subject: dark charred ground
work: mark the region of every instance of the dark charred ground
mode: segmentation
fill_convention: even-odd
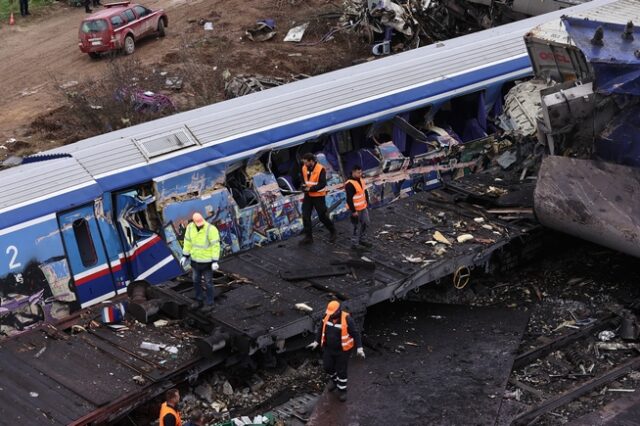
[[[382,318],[392,316],[396,318],[410,317],[423,301],[425,310],[433,302],[516,309],[531,315],[518,352],[522,352],[575,329],[575,320],[604,317],[609,313],[619,313],[623,307],[635,308],[640,297],[640,275],[636,259],[570,237],[547,232],[536,259],[499,276],[482,275],[479,270],[465,290],[456,290],[450,281],[444,281],[424,288],[407,303],[384,303],[369,309],[364,326],[365,343],[372,344],[368,337],[394,332],[385,327]],[[186,411],[190,412],[195,408],[205,411],[212,420],[242,415],[264,413],[296,395],[322,393],[324,379],[318,355],[305,351],[298,351],[274,360],[257,359],[256,370],[252,371],[246,366],[218,370],[200,378],[194,386],[183,385],[183,393],[188,395]],[[596,333],[511,373],[511,378],[526,384],[538,392],[517,392],[516,386],[508,385],[503,398],[500,424],[507,424],[514,415],[585,381],[591,377],[570,378],[567,374],[581,371],[594,365],[590,373],[596,376],[634,356],[633,351],[625,350],[595,352],[594,347],[597,337]],[[612,388],[637,389],[640,385],[640,373],[635,371],[539,418],[535,424],[560,425],[593,411],[626,394],[607,391]],[[145,424],[155,416],[159,400],[131,414],[130,419],[137,424]],[[204,384],[210,391],[210,402],[195,391]],[[221,401],[228,413],[217,413],[210,405]],[[229,396],[222,393],[227,381],[234,391]],[[433,347],[447,342],[425,342]],[[549,377],[558,374],[566,376],[561,378]],[[617,335],[612,342],[622,342]],[[255,386],[256,381],[263,381],[263,385]],[[120,424],[132,424],[127,420]]]

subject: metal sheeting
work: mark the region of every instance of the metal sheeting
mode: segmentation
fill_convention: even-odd
[[[183,149],[197,144],[190,136],[185,128],[180,128],[175,130],[155,135],[140,139],[134,139],[135,143],[143,153],[147,159],[153,158],[168,153]]]
[[[30,202],[42,197],[50,196],[55,193],[82,185],[96,184],[90,174],[73,158],[61,158],[26,164],[1,171],[0,172],[0,212],[20,204]]]
[[[635,96],[640,95],[640,36],[640,32],[632,26],[581,19],[576,19],[565,17],[563,21],[573,41],[583,53],[594,69],[595,82],[594,87],[598,92],[608,94],[614,93]],[[599,42],[594,39],[596,31],[601,32],[601,38]]]
[[[543,160],[538,176],[534,199],[536,215],[542,225],[640,258],[640,189],[640,169],[602,162],[549,155]]]
[[[634,22],[640,22],[640,1],[636,0],[621,0],[602,5],[598,8],[569,13],[566,15],[576,18],[585,18],[612,23],[625,24],[630,20]],[[560,18],[556,18],[545,23],[531,30],[529,34],[533,37],[555,43],[567,45],[574,45]],[[564,12],[569,11],[565,8]]]
[[[471,72],[480,67],[496,62],[512,60],[527,54],[521,37],[533,26],[560,16],[561,12],[536,17],[407,52],[401,54],[289,84],[239,98],[88,139],[69,147],[58,148],[53,152],[70,152],[81,161],[94,176],[114,171],[135,164],[133,159],[125,162],[116,152],[134,144],[131,139],[153,132],[170,131],[186,124],[201,144],[216,144],[246,135],[307,119],[312,116],[334,112],[365,101],[393,95],[427,83],[431,80],[441,81],[455,73]],[[609,4],[612,0],[596,0],[590,3],[565,10],[561,13],[571,13]],[[138,158],[140,166],[144,166],[144,159]],[[265,139],[265,144],[279,141]],[[319,121],[317,131],[322,128],[323,123]],[[91,150],[94,156],[87,156],[87,150]]]

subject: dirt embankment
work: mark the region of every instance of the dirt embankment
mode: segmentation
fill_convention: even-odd
[[[72,8],[60,2],[28,20],[20,20],[16,26],[0,28],[0,89],[4,96],[0,97],[0,143],[6,147],[0,151],[0,160],[10,154],[24,155],[64,144],[117,128],[154,118],[159,115],[193,108],[224,99],[224,79],[240,74],[257,74],[286,78],[299,73],[313,75],[350,65],[356,60],[369,56],[367,45],[355,36],[339,33],[329,42],[303,46],[283,42],[283,38],[292,26],[305,22],[311,22],[304,37],[305,42],[317,41],[336,24],[336,18],[326,18],[323,14],[336,10],[336,6],[323,0],[297,1],[285,0],[194,0],[152,0],[143,3],[150,8],[165,8],[169,17],[168,36],[162,39],[153,37],[139,43],[133,57],[119,56],[92,60],[77,48],[77,27],[86,14],[82,8]],[[139,89],[160,92],[170,97],[176,109],[151,114],[120,106],[114,92],[117,88],[132,85]],[[245,31],[260,19],[275,19],[277,35],[269,41],[255,42],[247,39]],[[164,76],[179,76],[184,82],[180,91],[165,89]],[[213,22],[213,31],[205,31],[202,24],[207,21]],[[122,75],[125,70],[130,70],[131,78]],[[5,143],[9,138],[16,138],[16,142]]]

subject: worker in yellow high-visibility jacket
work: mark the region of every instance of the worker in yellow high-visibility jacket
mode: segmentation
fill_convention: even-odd
[[[183,255],[181,263],[185,268],[190,257],[195,294],[195,298],[200,308],[203,304],[202,285],[203,278],[206,289],[206,309],[211,310],[214,302],[213,281],[213,272],[219,269],[218,263],[220,255],[220,241],[219,232],[215,225],[208,223],[200,213],[194,213],[191,221],[186,229],[184,238]]]

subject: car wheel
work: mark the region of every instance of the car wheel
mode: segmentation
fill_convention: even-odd
[[[164,22],[161,18],[158,23],[157,32],[160,38],[161,37],[165,37],[166,33],[165,29]]]
[[[100,54],[96,52],[90,52],[87,54],[91,57],[90,58],[94,59],[98,59],[100,58]]]
[[[124,44],[124,51],[126,55],[130,55],[134,53],[135,49],[135,43],[133,38],[131,35],[127,35],[125,39]]]

